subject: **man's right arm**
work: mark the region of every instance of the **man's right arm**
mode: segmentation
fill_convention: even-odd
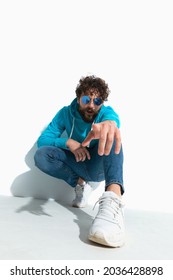
[[[54,146],[67,149],[66,143],[68,139],[67,137],[65,138],[61,138],[61,136],[65,129],[64,119],[63,115],[64,113],[62,108],[55,116],[50,123],[44,130],[41,134],[37,141],[37,143],[38,147],[45,146]]]

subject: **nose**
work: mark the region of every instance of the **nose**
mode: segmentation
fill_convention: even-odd
[[[95,107],[94,100],[93,102],[92,98],[88,104],[89,109],[90,108],[94,108]]]

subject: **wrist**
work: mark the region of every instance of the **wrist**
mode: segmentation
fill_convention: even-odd
[[[70,137],[66,142],[66,145],[69,149],[70,144],[72,139]]]

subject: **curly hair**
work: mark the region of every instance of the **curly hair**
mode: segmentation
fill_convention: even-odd
[[[104,80],[100,78],[93,75],[91,76],[81,77],[81,80],[80,78],[79,83],[76,88],[76,94],[77,98],[80,98],[81,95],[86,93],[87,91],[91,90],[95,90],[100,93],[99,94],[103,101],[107,101],[108,96],[110,92],[110,90],[108,86]]]

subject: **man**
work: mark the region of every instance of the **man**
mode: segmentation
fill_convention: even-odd
[[[73,207],[86,207],[90,195],[92,191],[92,182],[98,182],[105,181],[105,191],[99,200],[99,208],[98,213],[91,226],[88,237],[91,241],[112,247],[118,247],[124,245],[124,226],[122,208],[123,205],[121,196],[124,192],[123,181],[123,154],[119,129],[120,123],[117,113],[109,106],[105,106],[104,103],[107,99],[110,92],[109,87],[103,79],[95,76],[87,76],[81,78],[76,88],[76,97],[69,106],[63,107],[55,116],[47,128],[43,131],[38,140],[38,149],[35,155],[35,163],[38,168],[44,172],[52,176],[66,181],[69,185],[75,189],[76,196],[72,203]],[[60,137],[65,130],[67,138]]]

